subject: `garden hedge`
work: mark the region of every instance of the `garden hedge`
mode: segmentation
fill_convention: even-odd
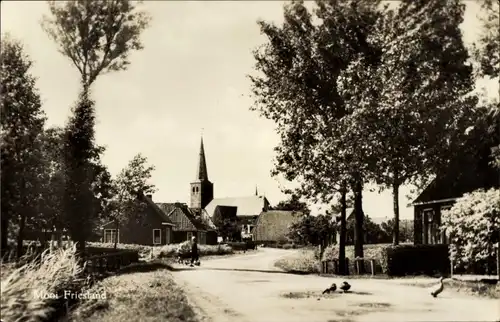
[[[446,275],[450,273],[450,263],[448,249],[448,245],[409,245],[387,246],[384,250],[381,262],[382,269],[385,274],[392,276],[419,275],[417,274],[434,275],[439,274]]]
[[[254,249],[256,248],[256,246],[255,242],[251,241],[247,241],[243,242],[228,242],[222,243],[230,246],[233,250],[237,251],[240,251]]]

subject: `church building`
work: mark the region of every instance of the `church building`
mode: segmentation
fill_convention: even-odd
[[[262,212],[266,212],[270,207],[269,202],[265,196],[259,196],[256,189],[255,195],[241,197],[221,198],[214,198],[214,187],[213,183],[209,181],[203,141],[202,137],[200,147],[199,160],[196,179],[191,184],[190,208],[202,215],[212,219],[215,213],[223,207],[227,207],[236,208],[236,215],[242,227],[242,238],[247,239],[252,239],[254,227],[259,216]]]

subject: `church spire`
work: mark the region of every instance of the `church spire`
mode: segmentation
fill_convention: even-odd
[[[199,162],[197,175],[197,179],[198,179],[202,181],[208,181],[208,176],[206,162],[204,150],[203,139],[203,137],[201,137],[201,141],[199,158]]]

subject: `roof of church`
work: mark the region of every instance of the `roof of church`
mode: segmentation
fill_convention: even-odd
[[[257,196],[253,196],[230,198],[216,198],[211,201],[205,208],[205,209],[210,216],[213,216],[216,206],[233,206],[237,207],[237,216],[258,216],[262,212],[266,202],[270,204],[264,196]]]
[[[208,175],[206,161],[204,149],[203,138],[201,138],[200,149],[199,158],[199,162],[198,167],[196,180],[204,181],[208,181]]]

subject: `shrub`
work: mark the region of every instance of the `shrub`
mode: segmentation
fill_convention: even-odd
[[[493,266],[496,251],[494,245],[499,242],[500,220],[500,191],[497,189],[491,189],[487,191],[481,190],[477,190],[469,194],[466,194],[456,202],[450,210],[442,212],[442,227],[450,238],[450,255],[456,267],[468,269],[476,267],[483,271],[475,273],[484,273],[489,269],[491,272],[494,269],[487,266]]]
[[[153,252],[153,256],[157,258],[165,258],[178,256],[180,254],[189,254],[191,251],[191,245],[189,241],[187,241],[180,244],[173,244],[156,247]],[[224,255],[233,253],[233,250],[230,246],[221,244],[222,245],[198,245],[198,251],[200,256]]]
[[[448,245],[407,245],[389,246],[385,247],[381,262],[382,272],[390,276],[400,276],[418,274],[422,274],[432,275],[437,273],[444,274],[449,273],[450,265],[448,254]]]
[[[57,309],[57,305],[63,304],[56,300],[43,298],[38,294],[57,294],[62,295],[63,290],[69,290],[75,287],[74,283],[77,277],[82,271],[82,267],[78,265],[77,259],[75,255],[76,251],[76,247],[74,246],[69,248],[56,250],[52,253],[45,251],[41,256],[40,260],[27,263],[20,267],[15,269],[1,281],[1,305],[2,319],[6,321],[36,321],[51,320],[50,315]]]

